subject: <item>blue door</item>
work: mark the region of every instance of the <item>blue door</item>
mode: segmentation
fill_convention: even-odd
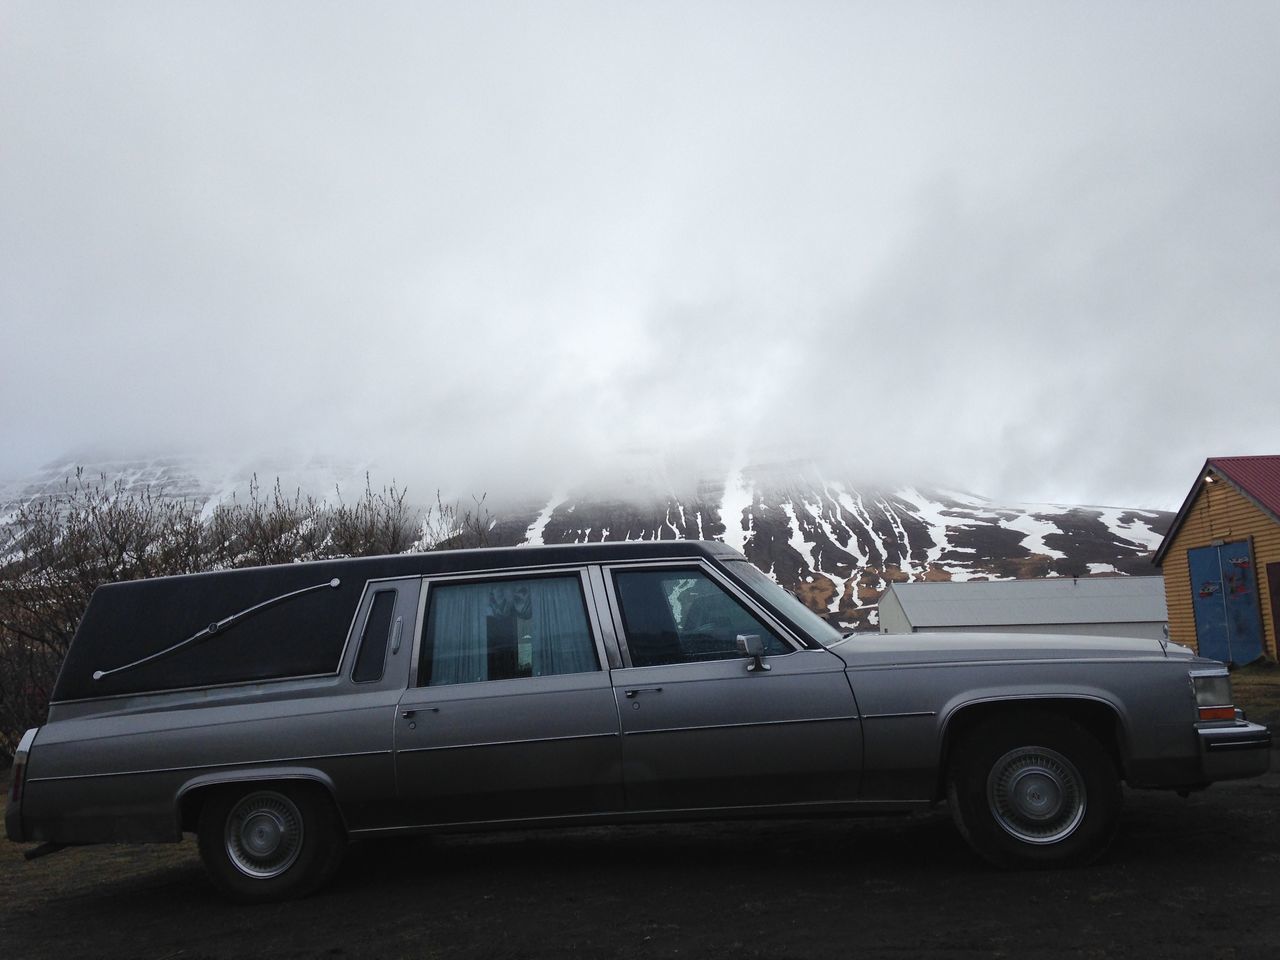
[[[1238,664],[1250,663],[1262,656],[1260,615],[1251,546],[1248,539],[1220,545],[1191,549],[1188,556],[1199,653],[1203,656]]]

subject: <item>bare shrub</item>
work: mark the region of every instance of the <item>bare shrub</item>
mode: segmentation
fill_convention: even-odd
[[[366,473],[366,486],[361,499],[351,506],[342,502],[340,491],[337,491],[338,505],[330,511],[327,546],[332,556],[366,556],[402,553],[412,549],[436,549],[436,543],[419,543],[423,520],[419,513],[405,504],[407,492],[394,484],[374,493]]]
[[[108,484],[104,476],[91,482],[78,470],[74,478],[68,478],[61,493],[21,506],[13,520],[0,562],[0,756],[9,757],[22,731],[40,721],[59,668],[93,590],[101,583],[196,571],[205,567],[207,548],[194,504],[165,499],[152,491],[126,492],[122,483]]]
[[[324,539],[322,508],[315,498],[296,490],[292,496],[286,496],[277,477],[270,493],[263,495],[256,473],[250,483],[247,498],[243,503],[234,496],[227,502],[214,508],[208,527],[217,540],[216,562],[209,567],[260,566],[321,558]]]
[[[445,504],[437,490],[435,506],[428,506],[423,515],[419,540],[414,545],[414,549],[421,550],[475,548],[490,546],[490,533],[497,522],[484,505],[485,497],[473,498],[473,507],[465,510],[457,503]]]

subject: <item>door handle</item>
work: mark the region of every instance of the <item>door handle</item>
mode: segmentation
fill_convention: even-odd
[[[397,617],[394,626],[394,630],[391,648],[392,655],[397,654],[400,650],[403,628],[403,617]]]
[[[417,715],[419,709],[425,710],[427,712],[438,713],[440,708],[432,706],[434,707],[412,708],[406,708],[401,711],[401,717],[405,719],[411,719]]]
[[[654,693],[661,692],[663,688],[659,686],[655,687],[647,687],[626,689],[624,692],[625,697],[629,699],[634,699],[638,693],[652,692]]]

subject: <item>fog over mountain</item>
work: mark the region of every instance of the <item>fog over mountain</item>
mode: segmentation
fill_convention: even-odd
[[[1115,507],[998,503],[974,494],[927,485],[865,484],[806,460],[771,464],[733,464],[699,479],[643,470],[601,489],[582,484],[557,491],[526,490],[522,497],[484,497],[490,546],[634,540],[715,539],[731,545],[837,625],[847,628],[875,626],[878,598],[890,581],[953,580],[1132,574],[1154,575],[1149,558],[1173,519],[1169,512]],[[321,499],[355,495],[375,479],[354,462],[318,461],[256,465],[251,468],[171,457],[85,464],[87,478],[103,477],[127,493],[152,492],[186,501],[205,512],[233,495],[243,497],[254,474],[266,486],[278,479],[286,496],[298,490]],[[18,504],[64,491],[75,464],[56,463],[0,496],[0,522]],[[434,492],[409,490],[411,503],[428,504]]]

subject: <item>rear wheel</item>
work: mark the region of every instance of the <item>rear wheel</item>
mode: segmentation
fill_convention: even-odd
[[[1040,867],[1077,865],[1094,861],[1106,850],[1117,828],[1122,798],[1118,774],[1108,751],[1093,735],[1072,720],[1049,713],[1026,712],[988,719],[965,735],[957,745],[949,770],[948,799],[956,824],[969,844],[989,861],[1005,867]]]
[[[337,813],[329,797],[318,788],[297,784],[272,784],[225,788],[205,802],[198,825],[199,849],[207,871],[214,885],[226,896],[239,902],[266,902],[306,896],[332,876],[340,862],[345,840]]]

